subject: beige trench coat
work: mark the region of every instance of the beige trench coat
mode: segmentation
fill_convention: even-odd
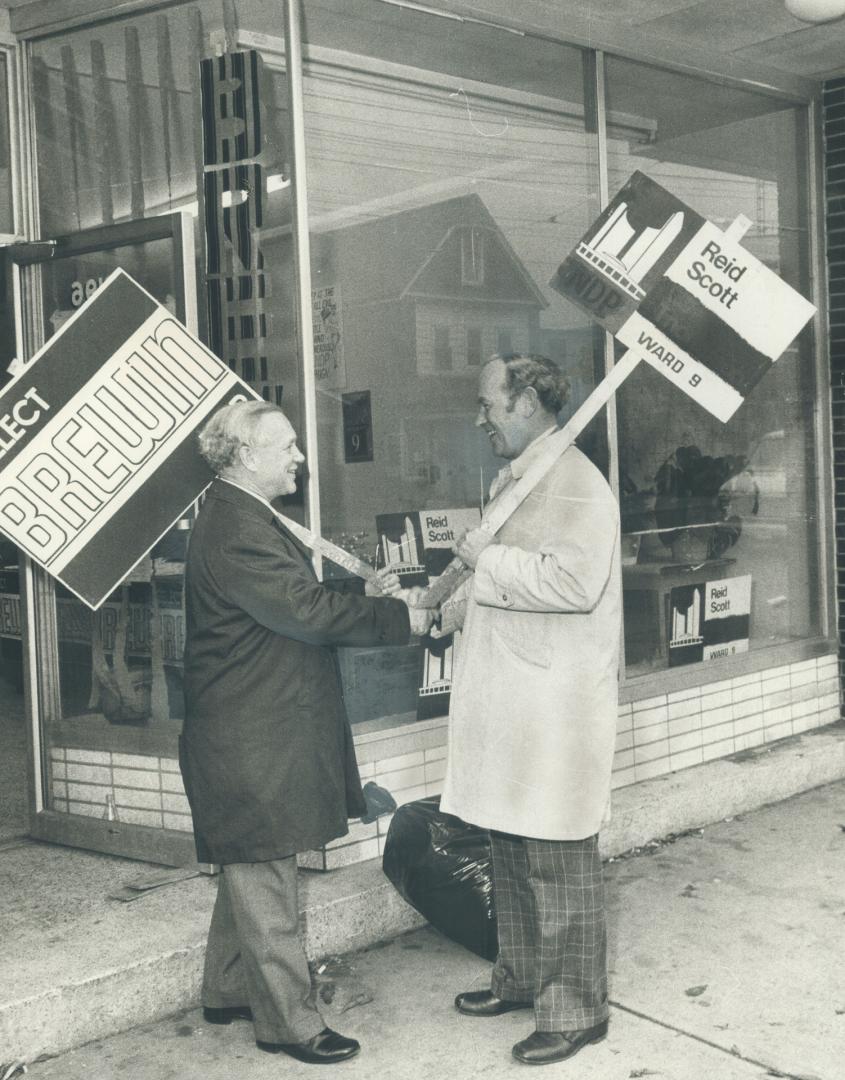
[[[576,840],[598,832],[608,805],[617,716],[621,589],[618,506],[603,476],[576,447],[567,450],[496,536],[498,541],[483,551],[467,588],[468,600],[451,695],[447,768],[441,809],[484,828],[543,839]],[[542,450],[543,436],[499,475],[490,492],[494,496]]]

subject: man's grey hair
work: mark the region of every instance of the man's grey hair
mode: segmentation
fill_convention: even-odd
[[[285,414],[279,406],[263,400],[234,401],[217,410],[198,434],[199,453],[216,473],[236,464],[238,452],[241,446],[254,444],[259,424],[265,415],[273,413]]]
[[[508,353],[495,355],[493,359],[503,361],[506,369],[505,386],[512,403],[520,393],[529,388],[534,388],[541,407],[547,412],[556,416],[568,399],[570,386],[569,378],[563,375],[555,362],[539,354]]]

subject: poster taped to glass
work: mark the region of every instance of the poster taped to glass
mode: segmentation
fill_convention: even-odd
[[[315,377],[318,388],[338,389],[346,387],[346,377],[342,323],[342,313],[341,290],[339,285],[316,288],[312,290],[312,323],[315,372]]]

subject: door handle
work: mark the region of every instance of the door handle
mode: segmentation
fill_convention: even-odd
[[[20,265],[28,265],[33,263],[46,261],[54,256],[57,245],[57,240],[40,240],[36,241],[22,241],[0,246],[5,254],[14,262]]]

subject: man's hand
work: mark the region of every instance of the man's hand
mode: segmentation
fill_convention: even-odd
[[[480,555],[490,544],[495,542],[494,534],[483,528],[477,528],[467,532],[460,533],[452,546],[453,553],[468,567],[474,570]]]
[[[451,596],[443,602],[435,621],[429,632],[430,636],[435,639],[445,637],[462,628],[464,622],[467,606],[467,599],[454,600]]]
[[[401,588],[399,577],[394,571],[387,567],[376,572],[376,581],[366,581],[365,586],[365,594],[369,596],[395,596],[400,592]]]
[[[416,608],[409,608],[411,635],[421,637],[428,633],[433,621],[434,613],[432,609]]]
[[[412,636],[422,636],[426,634],[431,626],[435,615],[435,610],[416,606],[425,591],[423,587],[414,587],[409,589],[403,589],[398,592],[398,598],[404,600],[408,607]]]

